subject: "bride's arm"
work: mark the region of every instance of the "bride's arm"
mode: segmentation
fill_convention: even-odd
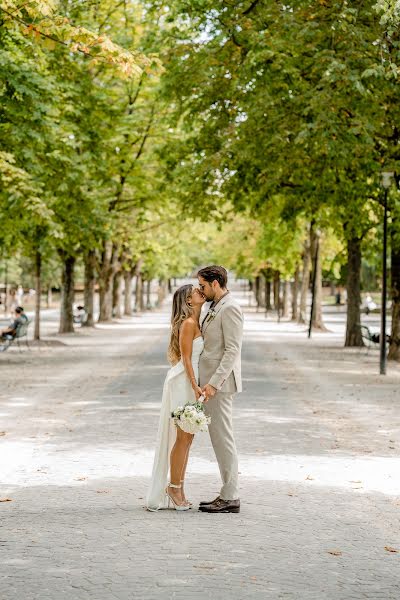
[[[196,396],[196,400],[202,393],[195,376],[192,364],[192,352],[193,342],[196,332],[196,324],[189,319],[184,321],[180,329],[179,335],[179,339],[181,358],[186,373],[189,379]]]

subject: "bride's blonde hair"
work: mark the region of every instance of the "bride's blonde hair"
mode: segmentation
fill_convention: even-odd
[[[180,328],[184,320],[185,320],[192,315],[192,308],[188,302],[193,290],[193,285],[187,283],[176,290],[173,297],[171,321],[171,332],[170,341],[168,349],[168,358],[171,364],[174,365],[180,360],[181,356],[179,342],[179,334]]]

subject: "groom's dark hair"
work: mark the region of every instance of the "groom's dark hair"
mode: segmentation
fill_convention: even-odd
[[[227,272],[224,267],[215,265],[211,265],[201,269],[198,271],[198,275],[202,277],[206,282],[210,283],[215,280],[219,283],[222,288],[226,288],[228,279]]]

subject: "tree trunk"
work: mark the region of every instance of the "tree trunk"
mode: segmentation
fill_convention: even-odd
[[[400,361],[400,248],[395,244],[394,234],[392,238],[391,265],[391,285],[392,307],[391,341],[389,348],[388,359],[391,360]]]
[[[142,275],[140,271],[139,271],[136,276],[135,300],[135,312],[142,312],[143,308],[143,284]]]
[[[299,312],[298,309],[298,301],[299,279],[299,266],[297,266],[296,269],[294,277],[294,281],[292,285],[292,321],[297,321]]]
[[[132,316],[132,278],[133,276],[131,271],[125,271],[124,274],[124,316]]]
[[[345,347],[355,347],[364,345],[361,333],[361,318],[360,309],[361,299],[360,288],[361,266],[361,240],[358,238],[353,238],[348,240],[347,244],[348,262],[347,287],[347,315],[346,330]]]
[[[302,274],[301,289],[300,298],[299,323],[305,324],[307,317],[307,301],[309,289],[310,281],[310,273],[311,259],[310,246],[309,239],[306,239],[304,246],[303,259]]]
[[[265,311],[266,317],[271,304],[270,294],[271,288],[269,279],[266,276],[264,279],[264,291],[265,307]]]
[[[6,260],[5,265],[5,288],[4,307],[4,314],[7,315],[9,303],[9,295],[8,276],[8,263]]]
[[[95,283],[95,250],[90,250],[85,254],[84,265],[84,306],[87,316],[86,320],[82,322],[82,326],[93,327],[94,325],[94,305]]]
[[[162,307],[164,300],[166,296],[166,280],[160,277],[159,282],[159,286],[157,292],[157,306],[158,308]]]
[[[50,284],[47,290],[47,299],[46,304],[47,308],[51,308],[52,304],[52,289]]]
[[[266,308],[267,310],[271,310],[272,309],[271,296],[271,279],[267,279],[266,282]]]
[[[259,275],[257,275],[255,279],[255,292],[254,290],[257,307],[257,311],[260,306],[260,286],[261,288],[260,282],[261,280]]]
[[[315,232],[314,228],[311,228],[310,235],[310,241],[313,269],[316,268],[316,279],[313,314],[312,319],[312,328],[316,330],[325,331],[327,330],[323,323],[322,308],[322,271],[321,248],[321,241],[319,235]]]
[[[36,290],[35,299],[35,313],[34,336],[34,340],[40,340],[40,320],[41,298],[41,277],[42,257],[40,251],[36,251],[35,260],[35,292]]]
[[[113,315],[117,318],[122,318],[122,286],[123,280],[122,271],[118,271],[114,274],[113,281],[113,290],[112,297],[113,311],[112,309]]]
[[[117,270],[118,262],[117,258],[118,256],[118,249],[116,245],[107,240],[104,242],[100,264],[98,281],[99,285],[99,298],[100,308],[98,322],[107,322],[112,319],[113,297],[113,283],[114,275]]]
[[[59,333],[67,333],[74,332],[73,317],[74,287],[74,275],[75,257],[68,255],[64,257],[62,271],[62,285],[61,296],[60,319]]]
[[[289,318],[290,314],[290,282],[286,280],[284,282],[283,304],[283,315],[281,315],[285,318]]]
[[[112,272],[103,278],[99,280],[99,304],[100,306],[98,322],[107,322],[112,320],[112,295],[113,281]]]
[[[277,269],[274,273],[273,284],[273,295],[274,309],[278,311],[279,314],[280,308],[280,273]]]
[[[151,279],[149,279],[148,281],[147,279],[146,290],[146,310],[151,310],[152,306],[151,305]]]

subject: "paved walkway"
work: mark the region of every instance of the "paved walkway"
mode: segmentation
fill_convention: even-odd
[[[236,399],[235,421],[240,459],[242,511],[239,515],[206,515],[195,510],[182,514],[171,511],[149,513],[142,509],[151,465],[162,383],[167,368],[165,357],[168,323],[167,314],[154,313],[62,338],[68,345],[20,353],[13,349],[0,356],[1,389],[0,420],[1,501],[0,506],[0,597],[9,600],[61,600],[252,599],[329,600],[372,599],[397,600],[400,596],[400,459],[400,368],[392,368],[385,380],[377,375],[377,352],[343,351],[339,330],[307,340],[302,327],[288,323],[278,324],[250,311],[246,316],[244,355],[245,392]],[[196,438],[189,468],[188,495],[194,502],[211,497],[218,492],[219,478],[207,434]]]

